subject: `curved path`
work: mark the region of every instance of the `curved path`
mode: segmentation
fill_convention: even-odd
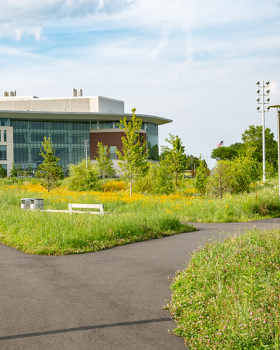
[[[176,326],[167,313],[160,308],[170,296],[168,275],[173,278],[176,271],[183,269],[191,251],[197,248],[204,238],[219,237],[222,231],[232,233],[236,230],[248,227],[270,228],[280,224],[280,218],[247,223],[213,224],[194,224],[200,231],[175,235],[161,239],[131,244],[99,252],[67,256],[41,256],[29,255],[0,244],[0,349],[5,350],[73,349],[86,350],[126,350],[143,349],[148,350],[167,349],[186,350],[183,340],[167,332]]]

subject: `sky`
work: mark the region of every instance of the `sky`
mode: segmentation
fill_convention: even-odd
[[[216,0],[59,0],[1,0],[0,25],[0,84],[3,91],[17,91],[18,96],[34,95],[41,97],[70,97],[72,88],[82,88],[85,96],[103,96],[123,100],[125,104],[125,112],[130,113],[135,106],[137,113],[160,116],[174,121],[159,127],[159,141],[162,146],[170,133],[181,138],[187,154],[205,158],[211,168],[215,161],[210,159],[211,152],[222,139],[225,146],[241,141],[241,135],[249,125],[262,125],[262,114],[257,112],[257,91],[256,81],[270,81],[270,91],[271,104],[280,104],[280,2],[276,0],[230,0],[224,1]],[[266,115],[266,124],[276,136],[276,110],[271,109]]]

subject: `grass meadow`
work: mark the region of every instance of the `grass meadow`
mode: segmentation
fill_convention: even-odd
[[[8,185],[6,180],[0,187],[0,242],[28,253],[57,255],[79,253],[101,250],[115,246],[195,230],[192,226],[187,225],[187,222],[231,222],[246,221],[279,216],[280,208],[276,185],[272,182],[265,185],[260,184],[254,185],[251,193],[236,195],[227,195],[222,199],[198,196],[190,180],[183,190],[171,195],[152,196],[135,193],[130,198],[122,181],[111,181],[104,184],[102,192],[91,191],[83,192],[70,191],[63,187],[59,187],[49,192],[38,183],[30,183],[22,181],[14,185]],[[68,203],[86,203],[103,204],[105,211],[109,213],[102,218],[98,215],[82,214],[52,213],[37,211],[21,210],[20,205],[21,198],[44,198],[44,209],[52,209],[63,210],[68,209]]]
[[[173,334],[184,337],[186,342],[194,349],[200,350],[209,349],[243,350],[280,349],[280,229],[267,230],[269,231],[254,230],[248,231],[242,235],[227,238],[222,242],[208,243],[202,248],[194,252],[186,270],[178,272],[171,287],[173,292],[172,297],[166,308],[171,312],[177,324]]]

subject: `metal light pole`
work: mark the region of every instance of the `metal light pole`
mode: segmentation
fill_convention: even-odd
[[[273,105],[275,106],[271,106],[271,108],[277,108],[277,126],[278,144],[278,183],[279,197],[280,199],[280,165],[279,167],[280,161],[280,105]]]
[[[86,169],[87,167],[87,163],[88,155],[87,157],[88,149],[88,140],[83,140],[84,144],[84,149],[86,161]]]
[[[269,111],[269,105],[266,112],[265,108],[265,104],[269,104],[270,98],[266,99],[267,103],[266,101],[265,103],[265,97],[270,95],[269,94],[270,90],[268,89],[265,92],[265,88],[269,87],[269,81],[266,82],[266,85],[263,80],[261,87],[259,81],[256,82],[256,83],[258,87],[262,89],[262,92],[259,88],[257,91],[258,96],[257,101],[259,105],[262,105],[262,111],[260,107],[261,106],[257,106],[257,111],[262,114],[262,138],[263,158],[263,182],[267,181],[266,180],[266,175],[265,156],[265,113]]]

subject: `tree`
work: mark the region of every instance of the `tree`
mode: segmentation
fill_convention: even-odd
[[[261,174],[259,164],[251,155],[245,155],[236,157],[232,160],[224,160],[218,161],[213,169],[209,178],[207,187],[209,192],[222,198],[223,194],[229,192],[234,193],[249,192],[251,183],[258,180]]]
[[[153,146],[152,147],[149,141],[148,146],[148,151],[149,149],[148,155],[148,159],[155,160],[159,160],[159,149],[157,144],[156,144]]]
[[[199,161],[199,165],[197,168],[197,170],[194,184],[196,189],[202,194],[205,194],[206,190],[207,178],[209,173],[205,160],[202,160],[200,156]]]
[[[247,128],[242,135],[242,140],[244,143],[245,147],[254,147],[255,149],[253,156],[258,162],[262,162],[263,159],[262,154],[262,126],[258,126],[250,125],[248,130]],[[278,144],[274,139],[274,135],[269,128],[265,128],[265,147],[266,159],[276,167],[277,167],[278,153]]]
[[[26,170],[26,174],[28,177],[32,177],[33,176],[33,172],[31,167],[29,164],[27,171]]]
[[[3,165],[0,164],[0,178],[5,178],[7,176],[7,172],[5,168],[4,169]]]
[[[116,151],[119,160],[118,164],[122,172],[122,176],[129,181],[130,193],[130,198],[132,195],[132,187],[135,180],[140,176],[146,173],[148,167],[148,163],[147,159],[148,155],[147,146],[147,142],[140,139],[139,133],[141,130],[142,120],[136,117],[136,110],[135,107],[132,111],[132,117],[130,123],[125,116],[123,120],[120,119],[119,128],[124,131],[125,135],[122,139],[123,149],[122,147],[122,152],[117,149]]]
[[[22,170],[20,166],[19,165],[15,165],[13,161],[12,166],[12,167],[10,171],[10,177],[17,177],[20,172],[22,172]]]
[[[98,149],[97,152],[99,157],[95,157],[95,158],[97,162],[97,166],[104,183],[105,179],[105,176],[111,176],[115,175],[115,171],[113,167],[113,163],[110,157],[110,154],[108,150],[108,146],[104,145],[100,142],[99,141],[97,145]]]
[[[208,180],[207,186],[210,193],[220,197],[221,198],[225,193],[234,191],[233,190],[231,186],[231,163],[228,159],[226,160],[222,160],[217,162],[211,172],[211,174]]]
[[[38,166],[38,170],[36,174],[37,177],[40,177],[45,180],[45,185],[49,192],[51,188],[55,187],[56,186],[59,179],[63,179],[64,175],[61,167],[57,165],[59,160],[59,158],[55,157],[55,150],[53,150],[53,146],[49,138],[44,137],[44,142],[42,142],[43,149],[44,150],[40,149],[40,154],[44,159],[43,163]]]
[[[169,138],[165,138],[165,142],[169,143],[172,147],[166,146],[162,146],[162,154],[164,154],[164,158],[162,161],[166,166],[167,167],[167,171],[173,176],[176,188],[178,185],[178,181],[180,177],[182,177],[183,174],[185,170],[187,164],[187,160],[186,156],[184,152],[185,148],[182,144],[182,143],[181,139],[177,136],[172,136],[174,135],[169,134]]]
[[[231,160],[238,155],[238,151],[232,147],[226,147],[222,146],[212,150],[211,157],[217,160],[223,160],[227,159]]]

